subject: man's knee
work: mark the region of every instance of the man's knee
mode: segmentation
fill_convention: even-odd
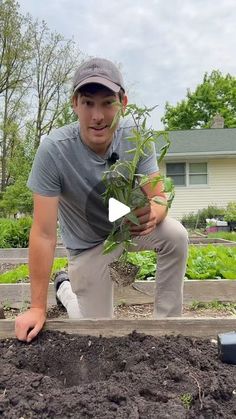
[[[171,238],[174,238],[175,242],[181,244],[185,245],[188,244],[188,233],[184,226],[179,222],[179,221],[171,219],[174,221],[173,225],[173,229],[171,233]]]
[[[157,230],[157,236],[160,232],[161,230],[162,237],[162,241],[164,245],[169,247],[173,247],[177,250],[182,251],[186,251],[186,250],[188,246],[188,233],[184,226],[178,221],[172,218],[168,217],[163,221],[162,226],[160,226],[159,233]]]

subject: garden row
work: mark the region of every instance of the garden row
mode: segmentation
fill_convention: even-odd
[[[190,245],[189,250],[186,273],[186,278],[203,280],[204,279],[236,279],[236,246],[233,247],[209,245],[200,247],[201,246]],[[156,270],[157,258],[156,252],[150,251],[143,251],[141,252],[134,252],[128,253],[128,262],[129,262],[139,267],[139,271],[137,277],[138,280],[154,279]],[[14,269],[0,275],[0,283],[14,283],[27,280],[29,273],[27,264],[23,264]],[[27,257],[28,249],[0,249],[0,260],[11,263],[27,262]],[[67,269],[67,258],[61,256],[65,255],[65,249],[61,247],[57,249],[52,271],[54,273],[62,269]]]

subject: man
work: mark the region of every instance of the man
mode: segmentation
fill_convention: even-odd
[[[69,279],[58,284],[57,297],[66,306],[70,318],[111,318],[113,313],[113,284],[110,278],[108,264],[119,257],[122,252],[122,245],[108,255],[103,255],[103,243],[112,228],[101,194],[104,190],[102,179],[104,171],[109,169],[111,157],[115,155],[122,160],[130,158],[126,151],[134,146],[128,140],[131,128],[130,122],[123,119],[112,124],[118,109],[117,100],[125,110],[127,100],[123,79],[120,72],[112,62],[98,57],[84,62],[75,73],[73,84],[73,108],[80,121],[55,130],[43,140],[37,152],[28,183],[34,194],[34,212],[33,223],[30,235],[29,256],[29,264],[31,283],[31,308],[17,317],[15,326],[17,339],[29,342],[39,333],[46,319],[47,293],[56,242],[56,228],[58,215],[64,244],[68,252],[68,269]],[[164,198],[160,182],[154,189],[148,184],[142,187],[150,201],[150,205],[134,211],[141,225],[131,225],[130,229],[138,250],[145,249],[155,249],[158,253],[158,266],[157,270],[158,292],[155,297],[154,313],[155,317],[180,316],[182,308],[182,292],[187,252],[187,232],[180,223],[166,216],[166,207],[153,202],[151,198],[158,195]],[[152,178],[158,174],[158,169],[154,146],[152,152],[140,159],[136,173],[147,174]]]

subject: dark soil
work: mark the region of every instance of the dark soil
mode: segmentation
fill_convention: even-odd
[[[140,419],[225,418],[236,418],[236,366],[222,363],[218,358],[216,343],[205,339],[169,336],[157,338],[134,333],[126,337],[111,338],[71,335],[58,332],[44,331],[30,345],[13,339],[0,340],[0,417],[16,419],[41,418],[83,418],[110,419],[115,418],[126,419]]]
[[[5,315],[3,307],[0,306],[0,319],[5,319]]]

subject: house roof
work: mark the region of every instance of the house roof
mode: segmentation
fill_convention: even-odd
[[[169,131],[169,137],[171,144],[167,154],[167,157],[210,156],[236,156],[236,128],[211,128],[209,129],[201,129],[185,130]],[[164,142],[164,140],[160,138],[160,142],[156,143],[157,154],[159,154],[160,149]]]

